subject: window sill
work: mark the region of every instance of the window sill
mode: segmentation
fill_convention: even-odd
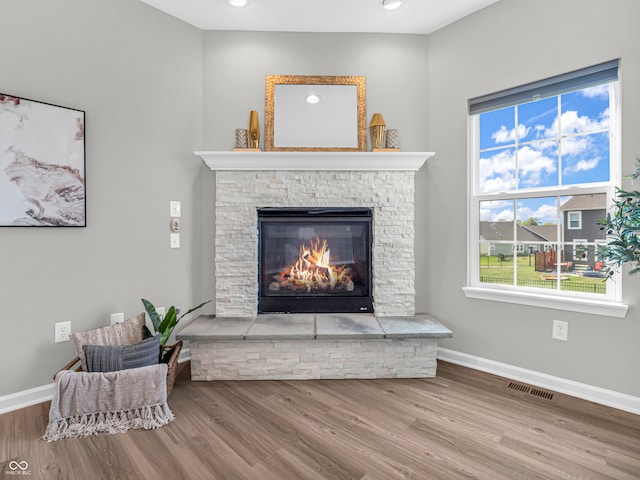
[[[628,310],[628,306],[617,302],[595,300],[579,298],[559,297],[535,293],[525,292],[517,292],[480,287],[463,287],[466,298],[471,298],[547,308],[614,317],[621,318],[625,318]]]

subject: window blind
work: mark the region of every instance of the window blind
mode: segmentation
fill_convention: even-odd
[[[469,114],[477,114],[553,96],[618,80],[618,73],[620,58],[588,67],[516,87],[474,98],[468,101]]]

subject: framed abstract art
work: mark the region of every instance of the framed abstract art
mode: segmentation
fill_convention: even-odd
[[[77,110],[0,93],[0,226],[86,227],[85,152],[85,112]]]

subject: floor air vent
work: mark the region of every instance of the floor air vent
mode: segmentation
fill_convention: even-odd
[[[526,385],[513,382],[509,382],[508,388],[516,390],[525,393],[529,393],[530,389],[531,388]]]
[[[537,396],[548,400],[552,400],[554,395],[550,392],[541,390],[540,389],[532,388],[529,394]]]
[[[552,400],[555,395],[551,392],[545,391],[540,389],[528,386],[528,385],[515,382],[510,382],[507,387],[507,388],[538,397],[548,400]]]

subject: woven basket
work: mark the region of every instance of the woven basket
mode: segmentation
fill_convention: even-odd
[[[181,350],[183,345],[183,341],[179,341],[173,345],[165,345],[160,347],[163,353],[172,349],[174,349],[168,362],[166,385],[167,387],[167,396],[168,398],[174,386],[177,374],[178,361]]]
[[[183,345],[183,341],[179,341],[175,344],[171,345],[165,345],[160,347],[162,353],[175,348],[168,361],[167,366],[167,377],[166,381],[167,393],[168,398],[174,386],[177,374],[178,360]],[[60,370],[73,370],[77,372],[83,371],[82,370],[79,357],[76,357]],[[56,372],[53,377],[55,381]]]

